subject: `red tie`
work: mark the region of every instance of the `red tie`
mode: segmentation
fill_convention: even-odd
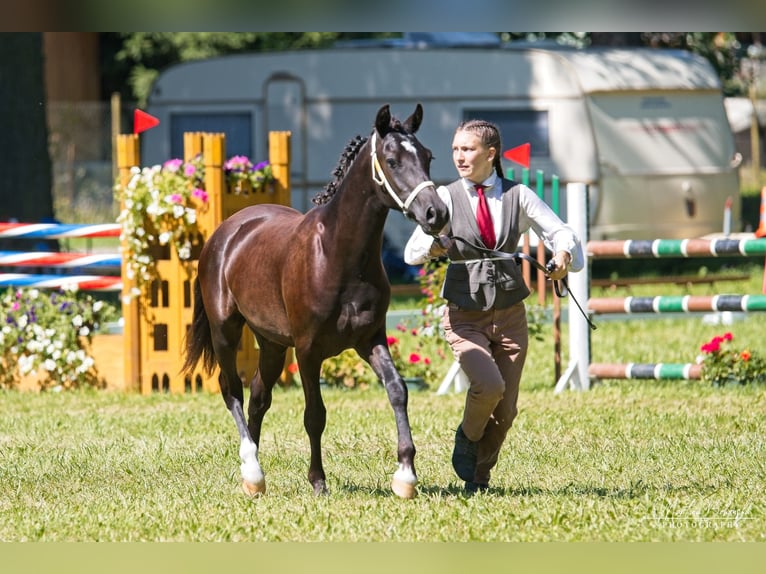
[[[481,236],[484,243],[489,249],[494,249],[496,241],[495,234],[491,218],[487,204],[483,185],[474,185],[478,195],[478,204],[476,217]]]

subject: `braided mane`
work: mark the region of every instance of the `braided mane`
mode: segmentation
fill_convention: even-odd
[[[366,142],[368,138],[358,135],[350,141],[342,153],[337,166],[333,172],[334,179],[326,185],[324,190],[312,198],[312,202],[317,205],[322,205],[328,203],[335,194],[340,183],[347,173],[354,160],[358,155],[360,149]]]

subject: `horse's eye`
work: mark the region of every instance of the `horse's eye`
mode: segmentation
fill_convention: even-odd
[[[389,167],[393,169],[394,168],[398,165],[397,164],[396,160],[392,158],[389,158],[386,160]]]

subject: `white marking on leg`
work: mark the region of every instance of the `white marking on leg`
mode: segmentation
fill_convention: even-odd
[[[405,468],[400,464],[394,475],[394,480],[413,485],[417,484],[417,480],[416,476],[413,471],[410,467]]]
[[[258,447],[254,442],[248,439],[243,439],[239,451],[240,458],[242,462],[241,467],[241,475],[243,480],[253,485],[259,485],[265,482],[264,475],[258,460]]]

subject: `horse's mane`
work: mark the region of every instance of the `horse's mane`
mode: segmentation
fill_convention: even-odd
[[[340,183],[347,173],[354,160],[358,155],[360,149],[366,142],[368,138],[358,135],[348,142],[341,155],[337,166],[333,172],[334,179],[326,185],[324,191],[317,194],[312,200],[313,204],[320,205],[328,203],[335,194]]]

